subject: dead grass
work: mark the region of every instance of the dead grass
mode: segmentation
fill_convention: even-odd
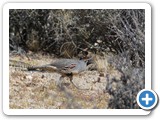
[[[100,72],[107,72],[108,70],[108,65],[109,67],[107,56],[102,57],[97,55],[95,57],[95,61],[97,65],[97,70]]]

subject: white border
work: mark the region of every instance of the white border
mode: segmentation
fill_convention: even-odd
[[[145,88],[147,89],[151,89],[151,7],[149,4],[145,3],[8,3],[4,5],[3,10],[3,112],[8,115],[147,115],[151,112],[149,111],[145,111],[141,109],[9,109],[9,57],[9,9],[145,9],[145,61]]]

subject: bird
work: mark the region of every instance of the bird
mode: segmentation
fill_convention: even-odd
[[[60,74],[61,75],[58,81],[57,80],[57,84],[61,89],[62,87],[62,82],[64,78],[64,77],[68,77],[73,85],[77,88],[78,88],[73,82],[73,75],[76,75],[86,70],[87,70],[87,66],[89,63],[90,65],[92,60],[90,59],[85,60],[71,59],[57,59],[57,60],[49,64],[44,65],[40,66],[36,66],[28,67],[29,72],[31,70],[41,70],[45,71],[56,72]]]
[[[19,61],[14,60],[10,60],[10,66],[20,68],[22,68],[18,70],[36,71],[56,72],[60,74],[61,75],[59,79],[58,81],[57,79],[57,84],[61,89],[62,87],[62,82],[64,78],[64,77],[68,77],[73,85],[77,88],[79,88],[73,83],[72,79],[73,81],[73,75],[75,75],[87,70],[88,69],[88,65],[93,63],[93,58],[91,57],[92,58],[83,59],[85,58],[75,59],[71,59],[63,58],[55,60],[55,61],[48,64],[42,65],[33,66],[27,63],[26,63]]]

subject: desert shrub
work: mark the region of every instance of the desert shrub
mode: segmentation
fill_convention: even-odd
[[[145,71],[143,67],[133,67],[131,62],[129,59],[127,60],[128,57],[123,54],[122,54],[110,58],[109,63],[117,69],[121,74],[121,78],[120,79],[116,79],[114,76],[111,80],[108,76],[110,76],[107,74],[106,76],[108,84],[107,84],[106,88],[107,94],[108,92],[111,96],[109,102],[108,107],[112,109],[138,109],[140,108],[137,103],[136,100],[137,95],[139,91],[145,88]]]
[[[26,51],[30,50],[35,52],[37,51],[41,51],[54,54],[60,56],[61,54],[60,48],[67,42],[71,42],[77,48],[75,54],[78,54],[79,51],[85,48],[89,48],[92,52],[96,53],[107,52],[111,52],[117,54],[127,51],[129,52],[130,58],[133,62],[133,64],[138,64],[135,62],[139,62],[139,65],[142,66],[144,59],[144,38],[145,30],[144,32],[145,24],[145,14],[144,10],[139,10],[141,9],[135,10],[129,9],[125,10],[117,9],[108,9],[96,10],[98,9],[86,10],[47,10],[35,9],[37,10],[31,9],[26,10],[24,9],[14,9],[16,10],[11,9],[9,14],[10,14],[9,20],[10,38],[10,49],[11,51],[18,47],[20,47]],[[138,57],[138,61],[134,60]],[[67,45],[66,49],[69,47]]]

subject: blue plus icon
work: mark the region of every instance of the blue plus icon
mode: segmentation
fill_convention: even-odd
[[[137,102],[139,106],[143,109],[148,110],[153,108],[153,106],[154,108],[157,103],[157,95],[154,91],[150,90],[144,90],[146,89],[142,90],[138,93],[137,98]]]
[[[145,101],[145,104],[148,105],[149,105],[149,101],[153,101],[153,98],[151,98],[150,99],[149,94],[146,93],[146,94],[145,98],[142,98],[142,101]]]

